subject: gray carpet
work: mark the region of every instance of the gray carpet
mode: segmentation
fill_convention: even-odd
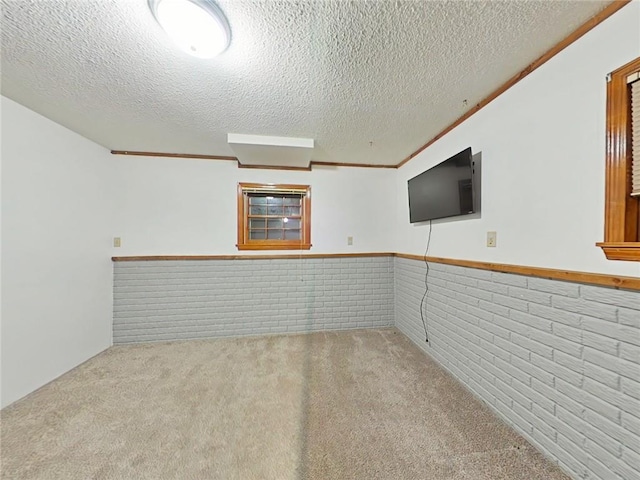
[[[549,480],[567,478],[394,328],[304,335],[192,341],[113,347],[1,412],[2,479],[222,479],[226,480],[277,479],[390,479]]]

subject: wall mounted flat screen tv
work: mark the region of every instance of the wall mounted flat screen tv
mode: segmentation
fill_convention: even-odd
[[[438,164],[413,178],[408,181],[408,187],[410,223],[414,223],[443,218],[475,213],[474,206],[474,169],[471,146],[461,152]]]

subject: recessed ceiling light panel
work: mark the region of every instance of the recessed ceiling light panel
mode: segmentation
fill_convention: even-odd
[[[200,58],[212,58],[223,52],[229,45],[231,37],[231,31],[227,20],[220,8],[211,0],[148,0],[150,9],[158,22],[170,37],[183,51]]]

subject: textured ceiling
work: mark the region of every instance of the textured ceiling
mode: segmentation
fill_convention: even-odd
[[[397,164],[467,110],[463,100],[472,106],[606,6],[607,2],[579,1],[460,1],[222,0],[218,2],[230,21],[233,36],[230,48],[218,58],[203,61],[189,56],[174,47],[154,19],[145,0],[2,0],[2,94],[111,149],[233,156],[227,142],[227,133],[305,137],[316,139],[313,161]]]

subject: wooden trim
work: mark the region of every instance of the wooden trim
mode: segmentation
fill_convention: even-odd
[[[428,256],[426,260],[430,262],[507,273],[571,282],[634,290],[640,291],[640,277],[617,276],[602,274],[517,265],[495,263]],[[117,262],[148,261],[176,261],[199,260],[236,260],[281,259],[346,258],[371,257],[388,257],[392,256],[412,260],[425,261],[425,257],[421,255],[385,252],[374,252],[370,253],[326,254],[301,254],[295,255],[291,254],[277,255],[204,255],[182,256],[130,256],[112,257],[112,261]]]
[[[112,257],[112,261],[117,262],[152,261],[179,261],[202,260],[244,260],[287,259],[297,259],[342,258],[382,257],[391,257],[396,255],[390,252],[373,252],[371,253],[323,254],[306,254],[259,255],[203,255],[169,256],[128,256]]]
[[[311,204],[312,196],[311,187],[309,186],[307,190],[306,194],[302,201],[302,207],[304,211],[303,220],[303,240],[304,244],[309,244],[309,249],[311,246]]]
[[[365,168],[397,169],[396,165],[361,164],[356,163],[336,162],[311,161],[309,167],[297,167],[275,166],[251,165],[244,165],[238,162],[238,168],[270,169],[279,170],[288,170],[311,171],[313,167],[317,166],[324,167],[342,167]]]
[[[613,276],[611,275],[536,267],[465,260],[436,257],[427,257],[427,261],[431,262],[472,268],[507,273],[564,281],[635,290],[640,290],[640,277]],[[396,257],[422,261],[425,261],[425,257],[420,255],[414,255],[397,253]]]
[[[374,168],[393,169],[397,168],[397,165],[390,165],[368,164],[347,163],[341,162],[332,162],[316,161],[312,161],[310,166],[319,166],[342,167],[346,167],[369,168]]]
[[[261,165],[243,165],[238,160],[238,168],[247,169],[255,169],[278,170],[283,170],[306,171],[311,171],[311,164],[307,167],[297,167],[283,166]]]
[[[409,254],[399,253],[395,253],[395,257],[413,260],[419,260],[424,262],[426,259],[430,259],[432,257],[426,257],[422,255]]]
[[[194,154],[169,153],[155,152],[131,151],[111,150],[111,154],[116,155],[142,156],[157,157],[180,158],[197,159],[210,160],[237,161],[237,157],[229,156],[206,155]]]
[[[308,195],[310,195],[310,189],[309,185],[289,184],[256,183],[239,182],[238,186],[244,190],[261,189],[268,190],[272,190],[276,192],[284,190],[290,191],[297,190],[301,192],[304,192]]]
[[[552,58],[619,10],[632,0],[617,0],[606,6],[603,10],[587,21],[529,65],[508,80],[452,123],[421,147],[395,166],[399,168],[404,165],[438,140],[476,113],[502,94]]]
[[[636,261],[640,261],[640,242],[602,242],[595,244],[602,248],[608,260]]]
[[[638,246],[640,226],[639,216],[640,200],[631,196],[631,155],[630,94],[627,76],[640,70],[640,56],[611,73],[607,86],[606,147],[605,220],[604,242],[599,243],[608,259],[640,261],[640,250]]]
[[[247,218],[246,219],[245,209],[249,207],[246,205],[247,201],[243,192],[243,186],[248,184],[237,183],[237,241],[236,248],[239,245],[243,245],[246,243],[245,238]]]
[[[133,151],[119,150],[111,150],[111,154],[116,155],[141,156],[156,157],[179,158],[213,160],[233,161],[237,162],[238,168],[247,169],[285,170],[311,171],[313,166],[324,166],[366,168],[375,168],[396,169],[397,165],[388,165],[365,164],[338,162],[311,161],[309,167],[294,167],[266,165],[244,165],[240,163],[237,157],[233,156],[206,155],[200,154],[189,154],[158,152]]]

